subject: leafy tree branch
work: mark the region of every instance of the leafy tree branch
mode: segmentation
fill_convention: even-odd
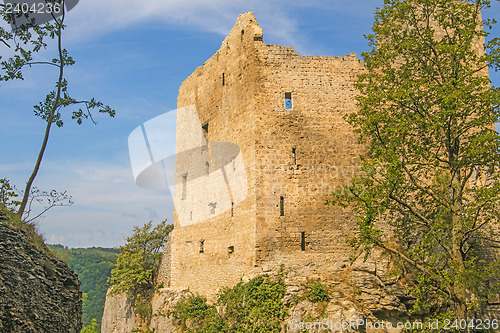
[[[342,195],[333,195],[329,203],[353,209],[358,217],[359,232],[352,243],[367,253],[374,247],[384,249],[399,259],[409,282],[408,291],[415,299],[414,314],[442,315],[447,312],[456,318],[467,319],[479,315],[486,305],[486,300],[499,291],[499,256],[493,250],[492,240],[497,239],[500,223],[500,138],[494,129],[494,123],[499,119],[500,89],[492,86],[486,68],[500,69],[499,38],[493,38],[485,47],[482,43],[495,21],[490,19],[481,21],[481,10],[489,7],[491,2],[482,0],[459,1],[437,0],[384,0],[384,6],[376,10],[373,34],[367,36],[371,49],[363,54],[366,69],[359,77],[356,86],[361,93],[357,99],[359,110],[346,118],[368,149],[360,162],[364,168],[380,167],[380,171],[353,179],[348,192]]]
[[[30,23],[23,25],[11,32],[0,26],[0,39],[5,44],[14,46],[15,54],[4,61],[0,55],[2,71],[0,75],[0,81],[8,81],[16,79],[23,79],[23,68],[39,64],[53,66],[59,70],[54,90],[48,93],[44,101],[34,106],[34,114],[47,122],[41,146],[33,169],[27,181],[17,213],[19,217],[23,216],[27,207],[32,186],[40,168],[48,143],[53,123],[58,127],[63,127],[62,108],[78,105],[82,105],[85,107],[72,112],[72,119],[81,125],[85,119],[89,119],[95,124],[91,111],[95,109],[99,112],[114,117],[116,111],[93,98],[89,100],[78,100],[70,96],[68,89],[68,82],[65,76],[65,68],[74,65],[75,61],[62,46],[62,33],[64,29],[65,11],[64,0],[55,0],[54,4],[59,4],[62,11],[62,16],[57,18],[53,16],[53,23],[47,23],[42,26],[36,25],[33,18]],[[50,62],[32,60],[34,55],[47,47],[46,38],[56,40],[57,46],[57,57]],[[5,22],[10,23],[16,18],[12,14],[7,13],[5,5],[0,11]]]

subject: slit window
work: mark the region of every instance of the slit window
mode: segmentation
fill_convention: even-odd
[[[231,202],[231,217],[233,217],[234,213],[234,204],[235,203]]]
[[[296,154],[296,148],[292,148],[292,154],[293,160],[293,164],[296,164],[297,163]]]
[[[207,121],[206,123],[202,125],[202,129],[204,137],[206,144],[208,144],[209,125],[209,124]]]
[[[280,196],[280,216],[284,216],[284,197],[282,196]]]
[[[187,179],[188,173],[186,173],[182,175],[182,200],[184,200],[186,199],[187,189]]]
[[[304,251],[305,251],[306,247],[305,234],[305,232],[301,232],[301,250]]]
[[[292,109],[292,93],[290,92],[285,92],[285,109],[288,110]]]
[[[226,85],[225,84],[225,73],[222,73],[222,86]]]
[[[201,241],[200,239],[199,246],[200,244],[199,253],[204,253],[205,248],[204,247],[205,240],[203,238]]]

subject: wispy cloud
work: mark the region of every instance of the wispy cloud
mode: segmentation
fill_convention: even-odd
[[[144,190],[135,185],[129,164],[108,163],[103,161],[73,161],[65,162],[52,160],[45,163],[43,172],[36,181],[36,187],[45,190],[51,190],[66,191],[73,196],[74,205],[67,207],[56,207],[47,212],[45,216],[38,221],[39,228],[50,243],[63,243],[68,246],[74,247],[85,246],[115,246],[124,243],[123,237],[130,234],[134,225],[141,225],[150,220],[158,222],[168,217],[169,222],[173,222],[173,210],[172,201],[166,192]],[[5,171],[26,167],[25,165],[1,164],[0,170]]]
[[[306,7],[327,8],[338,5],[340,12],[357,7],[350,2],[348,7],[341,0],[329,1],[310,1],[306,2],[296,0],[284,1],[256,0],[251,2],[244,0],[172,0],[168,1],[160,0],[137,1],[131,0],[87,0],[79,3],[68,15],[68,22],[72,22],[68,28],[71,39],[84,39],[97,34],[104,34],[128,27],[132,27],[141,24],[162,24],[173,27],[179,27],[215,33],[225,36],[233,25],[238,14],[248,11],[253,11],[259,23],[265,27],[265,33],[272,39],[281,43],[301,48],[301,36],[297,22],[292,13],[294,9]],[[368,10],[372,11],[372,6],[363,6]],[[365,1],[353,0],[361,5]]]

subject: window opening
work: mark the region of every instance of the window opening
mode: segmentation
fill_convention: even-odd
[[[187,177],[188,173],[186,173],[182,175],[182,200],[184,200],[186,199],[187,189]]]
[[[204,249],[205,251],[204,246],[205,240],[203,239],[201,239],[199,243],[200,247],[199,249],[199,253],[204,253]]]
[[[204,137],[206,144],[208,144],[209,125],[209,124],[207,121],[206,123],[202,125],[202,129]]]
[[[282,196],[280,196],[280,216],[284,216],[284,197]]]
[[[229,246],[228,249],[228,253],[231,254],[234,252],[234,246]]]
[[[285,109],[290,110],[288,109],[292,109],[292,93],[290,92],[285,92]]]
[[[226,85],[225,84],[225,73],[222,73],[222,86]]]
[[[207,205],[210,206],[210,214],[213,215],[215,214],[215,210],[217,205],[217,202],[211,202]]]
[[[305,251],[306,246],[305,237],[305,232],[301,232],[301,250],[304,251]]]
[[[296,161],[297,163],[296,154],[296,148],[292,148],[293,163],[296,164],[297,164]]]

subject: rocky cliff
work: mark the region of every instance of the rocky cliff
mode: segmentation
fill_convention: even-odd
[[[101,333],[127,333],[136,330],[143,332],[154,330],[154,332],[171,333],[182,333],[183,331],[179,323],[174,320],[169,314],[180,300],[186,299],[193,294],[188,291],[173,290],[168,288],[161,288],[157,290],[152,299],[151,305],[152,315],[149,325],[141,320],[140,316],[136,314],[134,309],[133,300],[124,293],[106,296],[105,310],[102,318]]]
[[[63,262],[50,255],[42,242],[36,240],[38,236],[28,227],[24,228],[10,225],[10,219],[0,209],[0,332],[67,333],[80,332],[82,325],[81,317],[82,313],[82,306],[80,284],[77,275]]]
[[[130,332],[138,327],[138,319],[135,313],[133,305],[133,300],[127,297],[126,293],[111,295],[107,292],[104,311],[101,323],[101,332],[112,333]]]

